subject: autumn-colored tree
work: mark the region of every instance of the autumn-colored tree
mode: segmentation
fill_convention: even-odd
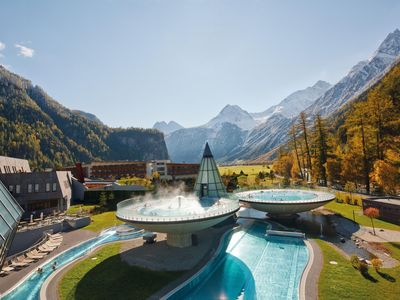
[[[273,169],[280,175],[286,178],[290,178],[291,174],[291,171],[293,163],[293,159],[290,154],[282,154],[273,165]]]
[[[315,152],[315,159],[317,163],[318,169],[318,182],[323,186],[327,186],[327,176],[326,167],[328,152],[327,138],[327,134],[324,121],[319,114],[316,117],[314,126]]]
[[[374,268],[378,273],[379,271],[379,270],[383,265],[383,263],[381,259],[377,258],[373,258],[371,261],[371,263]]]
[[[365,215],[371,219],[371,223],[373,228],[373,232],[375,236],[376,234],[375,229],[373,221],[373,219],[378,218],[380,214],[379,209],[373,207],[369,207],[364,210],[364,215]]]
[[[339,159],[335,158],[328,158],[327,161],[326,166],[327,176],[327,180],[332,184],[339,183],[341,178],[340,174],[341,172],[341,163]]]
[[[346,192],[350,193],[351,203],[353,203],[353,194],[356,190],[356,185],[352,182],[346,182],[344,189]]]
[[[400,184],[400,176],[399,169],[388,163],[382,160],[379,160],[374,163],[374,168],[372,177],[377,184],[382,188],[385,193],[392,195],[396,195]]]
[[[304,179],[304,177],[300,160],[299,150],[298,147],[297,134],[295,125],[293,124],[290,131],[291,138],[292,144],[296,158],[297,167],[298,173],[301,179]]]
[[[303,112],[301,112],[299,117],[300,121],[300,125],[302,132],[305,147],[305,151],[307,162],[307,168],[310,170],[308,171],[312,171],[311,156],[309,139],[308,135],[307,124],[307,117],[305,113]]]

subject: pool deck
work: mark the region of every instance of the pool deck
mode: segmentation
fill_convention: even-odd
[[[310,252],[309,254],[312,258],[310,261],[310,265],[307,265],[303,275],[304,279],[302,278],[300,285],[299,299],[302,300],[306,299],[314,300],[318,299],[318,283],[320,274],[322,270],[323,264],[323,254],[319,246],[314,240],[310,239],[311,240],[307,240],[307,246]]]
[[[62,233],[63,237],[63,241],[61,245],[56,249],[48,255],[41,259],[18,271],[11,271],[10,274],[0,279],[0,296],[4,293],[11,288],[31,272],[36,269],[50,259],[62,252],[84,241],[97,236],[97,233],[87,230],[76,230],[73,231]]]

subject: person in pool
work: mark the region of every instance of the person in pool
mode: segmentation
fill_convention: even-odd
[[[43,272],[43,268],[39,267],[37,270],[38,275],[39,274],[42,274]]]

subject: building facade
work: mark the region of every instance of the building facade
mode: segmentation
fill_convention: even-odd
[[[31,172],[31,171],[28,160],[10,157],[2,156],[0,156],[0,174],[22,173],[28,172],[27,173]]]
[[[392,223],[400,225],[400,197],[390,196],[392,197],[374,197],[363,199],[362,202],[363,210],[368,209],[366,208],[373,207],[379,209],[379,219]]]
[[[100,162],[93,162],[86,164],[77,163],[76,166],[62,168],[62,170],[72,172],[72,175],[81,182],[84,182],[84,178],[105,180],[109,180],[111,181],[126,177],[137,177],[141,178],[150,177],[156,172],[160,175],[160,179],[165,180],[175,180],[192,178],[196,178],[200,166],[199,164],[179,163],[174,163],[169,160],[153,160],[151,161],[129,161],[107,162],[108,161]]]
[[[21,207],[8,191],[6,187],[0,182],[0,270],[3,265],[6,256],[16,232],[19,222],[23,213],[23,209]]]
[[[42,212],[45,214],[50,214],[54,212],[62,212],[68,209],[70,205],[72,194],[72,176],[71,172],[63,171],[54,171],[50,172],[17,173],[11,174],[0,174],[0,179],[19,204],[25,211],[23,217],[27,218],[32,214],[36,219]]]

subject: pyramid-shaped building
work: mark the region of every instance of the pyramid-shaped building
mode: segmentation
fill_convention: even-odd
[[[227,195],[226,189],[223,183],[217,166],[210,149],[209,145],[206,143],[202,159],[200,165],[198,176],[195,185],[194,190],[196,195],[200,198],[206,197],[213,198],[221,198]]]

